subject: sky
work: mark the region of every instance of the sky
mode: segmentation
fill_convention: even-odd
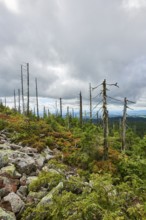
[[[146,9],[146,0],[61,0],[0,0],[0,96],[12,96],[14,91],[21,87],[20,80],[20,66],[23,65],[24,83],[26,83],[26,63],[29,63],[30,71],[30,92],[32,96],[35,95],[35,78],[38,78],[38,92],[41,97],[48,97],[57,99],[61,97],[64,99],[75,99],[79,97],[79,92],[82,91],[83,98],[88,99],[89,95],[89,82],[94,87],[101,84],[105,78],[108,84],[118,83],[119,87],[109,86],[108,91],[109,96],[122,100],[126,97],[130,100],[135,101],[137,108],[142,109],[146,108]],[[98,86],[93,95],[99,94],[102,88]]]

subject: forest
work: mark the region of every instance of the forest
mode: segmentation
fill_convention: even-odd
[[[108,119],[108,137],[105,133],[103,121],[94,123],[90,120],[81,122],[80,119],[69,114],[64,117],[52,114],[44,114],[42,118],[39,118],[31,112],[28,114],[21,114],[15,109],[11,109],[1,104],[0,109],[0,163],[1,169],[0,180],[4,182],[4,178],[15,179],[20,183],[5,192],[3,192],[7,187],[5,183],[1,188],[0,216],[5,219],[38,220],[89,220],[93,219],[102,220],[146,220],[146,133],[145,129],[146,125],[146,120],[137,120],[126,118],[129,125],[125,132],[125,145],[123,150],[122,135],[122,129],[119,119]],[[14,199],[11,200],[9,194],[14,198],[17,196],[21,201],[21,209],[14,210]],[[24,162],[31,158],[31,160],[39,156],[39,160],[35,160],[39,165],[37,168],[33,162],[30,169],[29,163],[22,166],[24,156]],[[19,155],[21,150],[24,154],[19,160],[15,161]],[[7,152],[8,158],[4,160],[4,152]],[[24,184],[24,177],[27,179]],[[13,156],[17,153],[17,156]]]

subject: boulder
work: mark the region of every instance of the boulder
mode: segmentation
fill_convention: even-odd
[[[14,163],[18,172],[21,174],[25,173],[25,174],[29,175],[33,172],[36,171],[37,167],[35,162],[33,158],[29,156],[25,155],[24,154],[23,158],[19,158],[14,161]]]
[[[4,174],[8,175],[12,177],[15,177],[15,173],[16,169],[14,165],[13,164],[2,168],[1,167],[0,174]]]
[[[17,189],[17,194],[19,195],[23,195],[21,196],[26,197],[28,192],[28,190],[27,186],[20,186],[18,190]]]
[[[0,168],[4,167],[4,166],[8,165],[9,160],[7,151],[3,150],[0,150]]]
[[[57,186],[52,189],[46,196],[42,198],[40,202],[39,202],[37,206],[38,208],[42,206],[46,206],[44,205],[47,204],[51,202],[52,202],[53,195],[58,192],[58,194],[61,189],[62,191],[64,184],[63,186],[63,182],[60,182]]]
[[[10,148],[13,150],[19,150],[23,147],[21,145],[11,144],[10,143]]]
[[[9,202],[11,205],[12,211],[13,213],[17,213],[21,211],[22,208],[24,208],[25,204],[18,195],[13,192],[10,193],[5,197],[3,199],[4,202]]]
[[[14,214],[10,212],[7,211],[7,212],[1,208],[0,209],[0,219],[3,220],[16,220],[16,218]]]
[[[45,157],[39,154],[34,154],[34,158],[37,166],[40,170],[42,168],[45,162]]]

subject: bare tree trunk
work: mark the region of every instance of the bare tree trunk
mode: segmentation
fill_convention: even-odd
[[[5,108],[7,104],[6,98],[5,96]]]
[[[89,89],[90,103],[90,120],[92,123],[92,96],[91,83],[89,85]]]
[[[29,98],[30,100],[29,87],[29,63],[27,63],[27,116],[29,116],[29,100],[30,102]]]
[[[24,100],[24,92],[23,79],[23,67],[21,64],[21,87],[22,101],[22,107],[23,115],[25,113],[25,109]]]
[[[62,98],[60,98],[60,115],[62,118]]]
[[[72,118],[74,118],[74,108],[72,108]]]
[[[125,151],[126,147],[126,122],[127,108],[127,98],[124,98],[124,108],[123,112],[122,127],[122,149],[120,150]]]
[[[80,91],[80,125],[82,126],[83,121],[82,110],[82,95]]]
[[[58,115],[58,111],[57,100],[55,102],[56,116]]]
[[[21,113],[20,100],[20,89],[18,89],[18,112]]]
[[[104,137],[104,160],[107,160],[108,158],[108,116],[107,105],[107,101],[106,86],[106,80],[104,80],[103,83],[103,125],[104,135],[103,133]]]
[[[14,110],[16,111],[17,110],[16,101],[16,94],[14,89]]]
[[[36,90],[36,101],[37,115],[38,120],[39,118],[39,111],[38,98],[38,89],[37,82],[37,78],[35,78]]]

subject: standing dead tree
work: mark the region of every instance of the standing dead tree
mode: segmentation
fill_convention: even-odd
[[[36,104],[37,116],[38,120],[39,118],[39,111],[38,98],[38,89],[37,82],[37,78],[35,78],[35,82],[36,90]]]
[[[91,82],[89,85],[89,92],[90,106],[90,120],[92,123],[92,95]]]
[[[16,94],[14,89],[14,110],[16,111],[17,110],[16,101]]]
[[[125,152],[126,148],[126,129],[127,123],[126,125],[127,114],[127,110],[129,107],[128,108],[128,103],[135,103],[131,101],[129,101],[125,96],[124,101],[124,107],[123,112],[122,127],[122,144],[121,151]]]
[[[18,112],[21,113],[20,100],[20,89],[18,89]]]
[[[29,111],[30,113],[29,106],[30,99],[29,88],[29,63],[27,63],[27,116],[29,116]]]
[[[80,124],[82,127],[83,120],[83,116],[82,103],[82,96],[81,91],[79,96],[80,98]]]
[[[60,98],[60,115],[62,118],[62,98]]]
[[[25,109],[24,98],[24,89],[23,76],[23,65],[21,65],[21,88],[22,102],[22,109],[23,115],[25,113]]]
[[[103,88],[102,94],[103,96],[103,128],[104,144],[104,160],[107,160],[108,158],[108,117],[107,102],[107,97],[106,90],[107,92],[106,84],[106,80],[104,80],[102,84]]]
[[[109,151],[108,142],[108,135],[109,131],[108,124],[108,116],[107,101],[107,86],[114,86],[118,87],[117,83],[113,84],[107,84],[105,79],[101,84],[91,89],[95,89],[102,85],[102,90],[100,94],[102,95],[102,104],[103,116],[102,114],[103,122],[103,160],[107,160],[108,158],[108,149]],[[98,105],[100,102],[97,104]]]

